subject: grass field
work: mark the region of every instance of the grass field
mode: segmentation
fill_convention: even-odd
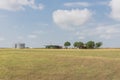
[[[54,49],[56,50],[50,49],[20,49],[0,49],[0,80],[120,80],[120,49],[98,49],[88,50],[70,49],[59,49],[61,50]]]

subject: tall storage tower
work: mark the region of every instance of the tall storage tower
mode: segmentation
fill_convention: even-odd
[[[15,46],[15,48],[24,49],[25,47],[25,43],[16,43]]]

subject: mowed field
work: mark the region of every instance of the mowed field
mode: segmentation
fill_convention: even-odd
[[[26,49],[0,49],[0,80],[120,80],[120,49],[96,49],[90,50],[68,49]]]

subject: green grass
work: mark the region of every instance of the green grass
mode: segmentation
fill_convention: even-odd
[[[120,80],[120,49],[98,49],[88,50],[70,49],[59,49],[61,50],[53,49],[0,49],[0,80]]]

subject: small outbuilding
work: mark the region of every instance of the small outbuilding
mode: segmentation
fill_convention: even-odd
[[[62,46],[56,45],[46,45],[46,48],[49,49],[62,49]]]

